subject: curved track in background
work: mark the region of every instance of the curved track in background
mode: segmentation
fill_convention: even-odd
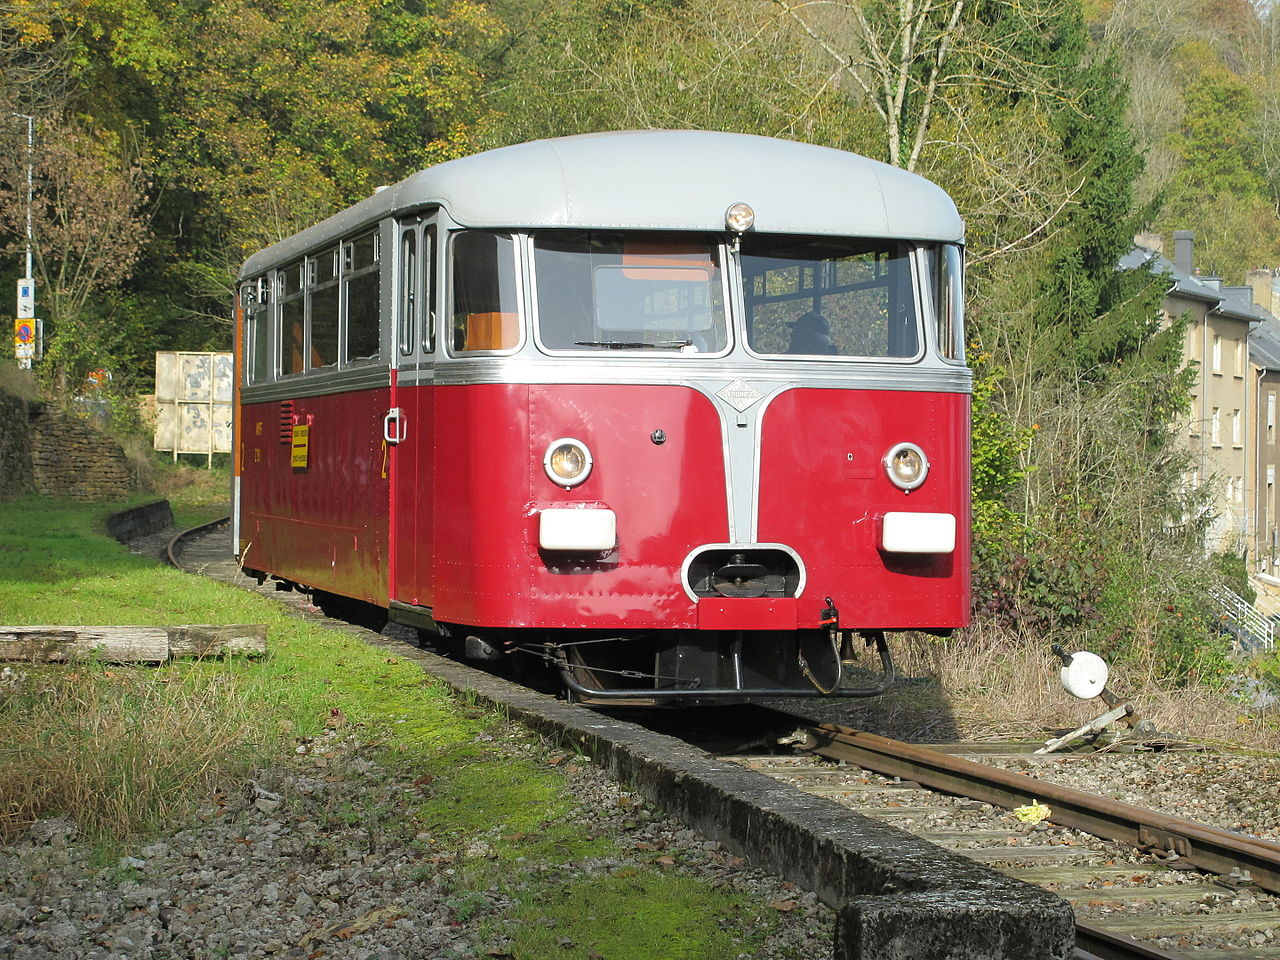
[[[184,546],[187,542],[196,540],[222,525],[228,523],[231,519],[230,515],[225,515],[192,527],[182,531],[173,536],[166,545],[164,558],[168,564],[176,568],[183,569],[178,559]]]

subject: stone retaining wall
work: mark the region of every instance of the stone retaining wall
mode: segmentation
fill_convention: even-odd
[[[59,411],[47,410],[32,419],[32,457],[34,478],[38,492],[47,496],[66,496],[83,501],[113,501],[127,499],[131,485],[127,462],[120,446],[79,418]]]
[[[128,465],[121,447],[86,421],[74,415],[41,405],[31,405],[19,398],[0,391],[0,500],[34,492],[47,496],[69,497],[84,501],[118,501],[128,497],[131,487]]]
[[[33,473],[29,406],[25,400],[0,391],[0,500],[9,499],[34,492],[35,486]]]

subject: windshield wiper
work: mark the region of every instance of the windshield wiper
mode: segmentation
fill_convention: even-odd
[[[693,341],[688,339],[679,340],[649,341],[576,341],[574,345],[597,347],[612,349],[678,349],[693,345]]]

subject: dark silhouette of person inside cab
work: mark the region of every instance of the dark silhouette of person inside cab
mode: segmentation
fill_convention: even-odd
[[[832,340],[827,320],[821,314],[814,312],[807,312],[788,324],[792,329],[790,342],[787,352],[791,354],[818,355],[833,355],[837,353],[837,349]]]

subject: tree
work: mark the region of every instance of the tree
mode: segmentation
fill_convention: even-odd
[[[1064,5],[1058,0],[1019,3],[987,0],[774,0],[830,58],[882,120],[887,162],[914,171],[928,143],[934,116],[969,101],[956,93],[988,90],[1004,95],[1065,100],[1067,94],[1039,57],[1027,57],[1026,37],[1051,30]]]
[[[422,166],[475,150],[472,129],[481,110],[480,75],[466,49],[502,29],[481,5],[462,0],[449,5],[342,0],[321,4],[300,0],[285,0],[266,6],[246,0],[217,0],[190,23],[173,23],[183,55],[163,89],[157,91],[162,113],[153,127],[161,176],[183,184],[185,202],[218,223],[236,258],[290,234]]]
[[[512,23],[509,43],[496,51],[490,70],[496,75],[491,100],[495,108],[484,129],[486,146],[607,129],[683,128],[713,129],[784,137],[865,150],[863,122],[839,88],[839,73],[767,3],[737,3],[713,0],[692,4],[655,0],[619,0],[604,4],[581,0],[550,0],[534,5],[508,0],[497,8]]]
[[[92,298],[118,287],[129,277],[149,237],[146,206],[147,182],[142,167],[122,150],[119,139],[103,131],[65,122],[44,121],[33,159],[36,178],[33,224],[36,277],[46,318],[46,363],[51,382],[63,392],[78,388],[89,370],[110,363],[110,349],[117,328],[107,320],[128,322],[128,318],[113,317],[109,304],[90,305]],[[25,229],[25,171],[21,154],[8,160],[0,206],[13,234],[20,236]]]
[[[69,55],[66,44],[62,42],[72,10],[60,0],[28,0],[24,2],[0,3],[0,106],[11,113],[43,114],[61,105],[66,98],[69,78],[67,64]]]

